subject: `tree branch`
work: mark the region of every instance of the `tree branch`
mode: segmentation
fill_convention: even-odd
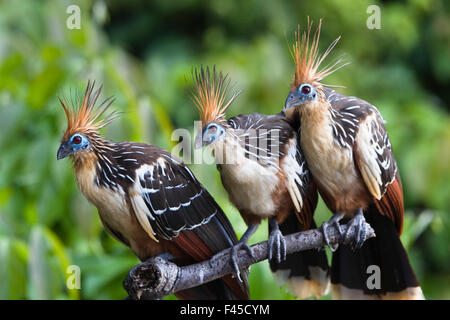
[[[234,272],[230,262],[230,249],[226,249],[216,255],[209,260],[191,265],[180,267],[160,256],[154,257],[134,267],[130,272],[129,276],[125,280],[123,284],[129,295],[128,299],[160,299],[167,295],[212,281]],[[318,249],[326,245],[321,229],[314,229],[285,236],[287,254],[315,248]],[[238,257],[237,261],[240,268],[244,269],[255,263],[268,259],[268,242],[264,241],[256,244],[250,247],[253,254],[253,258],[249,257],[247,253],[243,250],[238,252]],[[326,229],[330,244],[343,243],[343,238],[335,228],[331,226]],[[367,239],[375,237],[375,233],[369,224],[365,224]],[[348,235],[351,240],[355,235],[355,229],[351,228]],[[344,235],[347,231],[347,225],[341,225],[341,229]]]

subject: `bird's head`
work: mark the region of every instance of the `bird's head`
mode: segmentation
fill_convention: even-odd
[[[84,135],[80,133],[75,133],[68,139],[63,139],[62,143],[61,143],[57,153],[57,159],[59,160],[64,158],[68,156],[71,156],[80,151],[83,152],[88,152],[92,150],[89,150],[91,146],[88,136]]]
[[[291,55],[295,63],[295,73],[291,88],[285,102],[284,111],[288,117],[296,111],[301,114],[308,110],[313,110],[323,102],[324,97],[323,86],[328,86],[321,83],[324,78],[334,72],[348,64],[349,63],[342,63],[342,59],[339,59],[334,63],[319,70],[320,65],[341,38],[339,37],[332,42],[324,54],[320,55],[318,45],[322,20],[320,20],[317,29],[314,33],[312,39],[310,39],[313,22],[308,19],[308,29],[302,35],[299,28],[295,35],[295,42],[290,49]]]
[[[302,83],[295,89],[290,91],[287,98],[285,102],[285,113],[288,113],[292,111],[296,108],[307,107],[311,107],[318,99],[319,91],[320,89],[316,87],[309,83]]]
[[[211,72],[209,67],[204,68],[203,65],[199,70],[195,69],[193,73],[193,79],[196,87],[196,91],[193,95],[194,104],[199,111],[202,124],[201,132],[196,136],[195,143],[196,149],[206,145],[214,145],[214,143],[221,140],[226,135],[228,127],[225,116],[225,112],[240,92],[235,92],[228,100],[226,97],[228,93],[230,82],[227,75],[223,75],[222,72],[217,73],[214,66]]]
[[[58,98],[64,110],[68,124],[61,141],[60,147],[57,152],[57,159],[59,160],[71,156],[75,158],[82,158],[91,155],[95,152],[95,147],[103,142],[98,132],[102,128],[112,121],[118,115],[114,110],[101,120],[99,120],[100,116],[109,108],[113,101],[110,97],[97,107],[95,105],[101,91],[101,87],[94,92],[93,91],[95,83],[89,81],[82,101],[74,105],[69,103],[66,98]]]

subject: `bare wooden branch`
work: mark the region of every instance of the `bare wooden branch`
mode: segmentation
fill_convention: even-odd
[[[129,299],[159,299],[167,295],[212,281],[234,272],[230,262],[229,248],[219,253],[209,260],[187,266],[180,267],[160,256],[152,258],[138,265],[131,270],[129,275],[123,284],[129,295]],[[287,254],[315,248],[318,249],[326,245],[321,229],[314,229],[285,236]],[[253,255],[253,259],[243,250],[238,253],[238,264],[240,268],[244,269],[255,263],[268,259],[269,250],[267,241],[250,246]],[[327,234],[330,244],[343,243],[343,238],[335,228],[330,226],[327,230]],[[375,237],[375,233],[369,224],[365,224],[367,239]],[[355,231],[352,227],[348,233],[349,238],[353,238]],[[341,225],[341,229],[344,235],[347,231],[347,225]]]

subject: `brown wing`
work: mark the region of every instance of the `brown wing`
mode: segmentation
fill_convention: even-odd
[[[138,160],[134,173],[128,173],[135,181],[129,190],[130,199],[138,221],[151,237],[157,241],[161,239],[167,240],[176,246],[175,250],[179,253],[184,253],[177,258],[186,263],[198,262],[210,259],[214,254],[230,247],[237,243],[237,237],[229,221],[220,207],[208,192],[195,177],[186,165],[167,152],[153,146],[151,152],[142,151],[147,157],[136,157],[136,154],[127,154],[128,158]],[[222,278],[225,282],[240,299],[248,299],[248,285],[246,279],[243,284],[229,276]]]
[[[359,170],[368,190],[372,196],[379,211],[392,219],[399,233],[401,233],[403,221],[403,194],[400,178],[387,132],[384,126],[384,121],[376,107],[365,101],[356,97],[345,96],[329,88],[324,88],[324,94],[332,107],[331,114],[333,121],[332,129],[335,140],[342,148],[352,148],[356,166]]]
[[[372,106],[368,106],[368,114],[360,120],[359,126],[356,135],[353,150],[355,162],[368,189],[373,198],[376,205],[381,214],[388,216],[394,223],[399,234],[402,230],[404,209],[403,204],[403,196],[402,187],[398,170],[393,154],[391,144],[387,133],[384,127],[382,118],[378,111]]]
[[[402,186],[400,177],[397,173],[394,181],[387,187],[385,193],[380,200],[375,201],[375,203],[379,211],[379,212],[383,213],[388,216],[394,221],[398,233],[400,236],[402,231],[403,225],[403,218],[404,210],[403,195]]]

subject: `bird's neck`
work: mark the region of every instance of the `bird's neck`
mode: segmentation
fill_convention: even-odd
[[[103,170],[101,163],[107,162],[112,166],[115,164],[115,160],[112,155],[115,149],[115,144],[103,139],[99,136],[88,137],[91,145],[87,151],[81,150],[77,152],[73,155],[73,163],[78,185],[80,189],[89,199],[89,195],[94,187],[99,184],[97,174]]]
[[[92,150],[87,150],[89,151],[79,151],[75,153],[72,157],[75,172],[77,173],[82,171],[91,170],[95,170],[95,167],[98,160],[98,157],[96,152]]]
[[[301,140],[304,151],[307,157],[311,158],[311,154],[314,153],[318,156],[327,150],[334,147],[334,140],[332,130],[331,106],[327,103],[315,103],[315,104],[305,108],[300,112],[301,122]]]
[[[244,156],[244,151],[240,143],[239,139],[233,129],[227,129],[226,135],[221,139],[215,142],[212,148],[216,164],[230,166],[234,166],[238,164],[241,157]]]
[[[72,158],[74,163],[75,170],[85,167],[89,167],[98,160],[98,158],[108,157],[115,149],[115,144],[107,140],[103,139],[100,135],[96,134],[97,135],[91,135],[88,137],[91,145],[86,151],[82,150],[75,153]],[[110,160],[113,161],[113,159]]]

